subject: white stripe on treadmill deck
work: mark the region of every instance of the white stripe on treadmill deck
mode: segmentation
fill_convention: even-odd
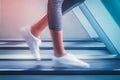
[[[120,71],[120,69],[112,69],[115,71]]]
[[[0,69],[0,71],[22,71],[27,69]]]
[[[2,44],[6,44],[8,42],[0,42],[0,46]]]

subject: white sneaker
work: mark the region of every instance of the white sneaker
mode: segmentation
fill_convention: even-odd
[[[32,35],[31,30],[31,26],[26,26],[26,27],[21,29],[21,30],[23,37],[27,43],[30,49],[32,54],[34,55],[37,60],[40,60],[41,58],[39,51],[39,47],[41,43],[41,40],[38,38]]]
[[[54,61],[53,67],[61,67],[72,68],[76,67],[83,68],[90,68],[90,65],[87,63],[78,59],[73,55],[69,53],[69,54],[64,55],[66,56],[60,57],[54,57],[53,61]]]

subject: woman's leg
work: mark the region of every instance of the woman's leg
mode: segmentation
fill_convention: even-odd
[[[64,48],[63,42],[62,29],[62,5],[64,0],[49,0],[48,3],[48,22],[51,35],[53,41],[54,51],[55,58],[54,59],[54,65],[55,63],[54,67],[67,67],[65,66],[70,67],[79,67],[88,68],[90,67],[89,64],[76,58],[73,54],[67,53]]]
[[[61,10],[62,6],[64,0],[49,0],[48,3],[48,19],[49,27],[51,35],[53,41],[54,51],[54,55],[58,57],[64,56],[66,54],[65,51],[63,44],[63,39],[62,32],[61,28],[62,30],[62,8]]]
[[[83,2],[85,0],[78,0],[80,1],[72,0],[50,0],[52,1],[48,1],[48,19],[49,23],[48,21],[49,25],[50,31],[52,37],[54,48],[54,55],[58,57],[64,56],[66,53],[65,49],[64,48],[63,42],[62,27],[62,14],[65,14],[66,13],[76,6]]]

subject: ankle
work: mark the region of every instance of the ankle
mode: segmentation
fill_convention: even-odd
[[[33,25],[30,30],[31,33],[34,37],[39,38],[39,33],[37,33],[37,31],[34,27]]]
[[[58,52],[60,53],[54,53],[54,56],[57,57],[62,57],[66,55],[68,53],[64,52],[62,53]]]

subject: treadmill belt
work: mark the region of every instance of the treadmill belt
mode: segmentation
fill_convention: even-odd
[[[70,68],[66,67],[56,67],[58,68],[53,67],[53,63],[52,59],[53,55],[53,50],[52,43],[49,41],[43,42],[41,46],[40,47],[41,50],[40,51],[42,58],[42,60],[37,62],[31,53],[26,43],[21,41],[22,42],[16,41],[11,41],[9,42],[3,41],[1,42],[0,43],[0,75],[120,75],[120,62],[119,58],[116,58],[116,55],[110,53],[106,48],[105,44],[101,42],[97,42],[91,41],[90,42],[86,41],[81,41],[73,42],[75,41],[69,42],[69,41],[64,42],[65,47],[67,51],[68,52],[72,53],[80,59],[87,62],[92,66],[88,69],[73,67]],[[108,58],[103,58],[103,57],[107,57]]]
[[[106,75],[110,74],[117,75],[119,74],[120,76],[120,60],[116,59],[118,60],[114,59],[95,59],[95,60],[90,59],[86,60],[88,59],[84,60],[82,60],[87,62],[92,66],[89,69],[79,68],[74,67],[70,68],[65,67],[63,68],[55,68],[54,69],[52,60],[48,60],[36,61],[0,61],[0,75],[7,75],[5,74],[14,75],[18,75],[16,74],[21,75],[19,74],[24,75],[30,75],[28,74],[36,75],[40,75],[38,74],[45,75],[54,75],[56,74],[61,75],[65,74],[63,75],[78,74],[92,74],[97,75],[95,74],[104,75],[102,74]]]

